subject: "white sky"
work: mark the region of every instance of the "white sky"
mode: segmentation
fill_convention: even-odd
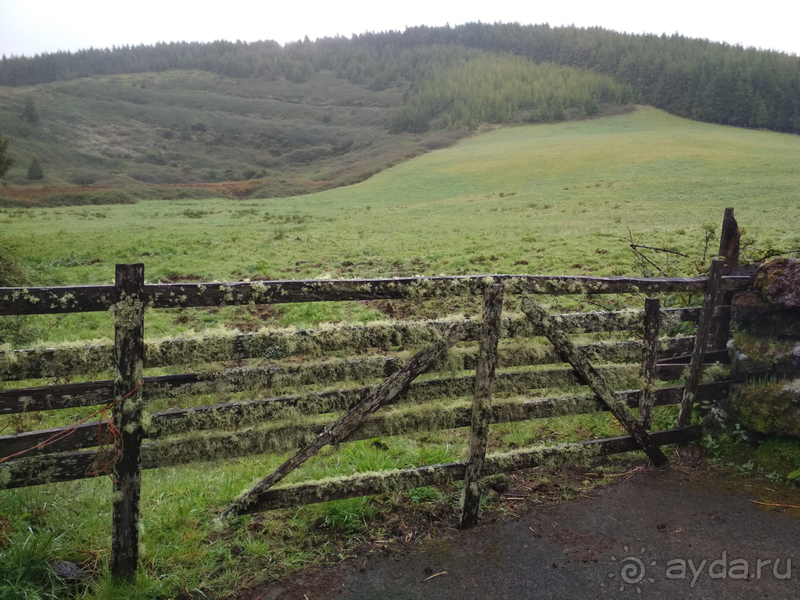
[[[381,2],[377,0],[281,0],[231,0],[210,2],[201,0],[0,0],[0,53],[9,56],[128,44],[150,44],[160,41],[211,41],[217,39],[252,41],[268,38],[283,43],[308,36],[312,39],[339,34],[347,36],[366,31],[404,30],[405,26],[459,24],[471,21],[570,24],[583,27],[594,26],[634,33],[672,33],[800,54],[800,0],[764,0],[746,3],[735,0],[559,0],[543,3],[536,0],[519,0],[515,3],[465,0]]]

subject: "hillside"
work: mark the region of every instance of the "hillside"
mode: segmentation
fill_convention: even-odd
[[[699,123],[639,105],[634,112],[590,120],[498,128],[396,165],[359,184],[293,198],[247,199],[142,200],[135,205],[14,209],[0,208],[0,244],[10,249],[30,285],[111,283],[116,263],[144,263],[147,281],[212,281],[489,273],[642,274],[653,267],[635,262],[629,241],[673,248],[690,256],[651,255],[670,274],[702,273],[716,245],[723,209],[732,205],[743,230],[743,257],[752,258],[769,247],[797,247],[800,136]],[[0,504],[9,542],[0,554],[1,574],[16,587],[3,598],[42,588],[53,565],[64,559],[82,565],[93,577],[79,594],[90,599],[224,597],[238,588],[240,597],[255,598],[254,581],[363,551],[362,540],[408,539],[421,522],[442,531],[442,517],[458,503],[459,488],[432,488],[391,495],[392,500],[358,498],[238,519],[222,532],[210,522],[241,491],[282,463],[288,455],[271,454],[216,463],[196,462],[143,473],[141,566],[134,586],[121,587],[108,574],[112,487],[106,478],[4,491]],[[145,332],[147,340],[285,326],[305,329],[326,322],[347,323],[459,314],[480,315],[480,297],[358,302],[330,302],[147,310]],[[377,469],[405,468],[460,460],[469,439],[463,429],[408,437],[386,434],[323,453],[291,477],[333,477]],[[64,342],[111,341],[115,314],[104,311],[79,314],[7,317],[0,320],[0,338],[7,349]],[[597,413],[581,417],[492,426],[492,448],[513,450],[527,444],[558,443],[621,435],[620,425]],[[147,402],[147,412],[297,392],[292,379],[258,379],[256,390],[240,393],[226,386],[206,388],[209,395],[176,395]],[[69,411],[42,411],[1,417],[7,433],[74,425],[96,409],[85,407]],[[338,389],[338,358],[346,358],[359,385],[371,382],[356,365],[395,356],[394,347],[358,355],[334,353],[307,373],[319,373],[319,389]],[[637,294],[542,298],[554,311],[635,307],[644,300]],[[549,470],[536,470],[536,501],[576,495],[572,478],[562,486]],[[184,366],[147,368],[147,376],[191,369],[203,379],[210,366],[189,348]],[[316,363],[318,352],[275,363],[271,345],[257,363],[268,368],[282,363],[289,372]],[[207,437],[210,431],[189,434],[186,458],[233,439]],[[686,306],[701,300],[697,294],[663,294],[663,307]],[[79,377],[5,383],[10,388],[83,380]],[[285,440],[286,427],[271,414],[268,437]],[[292,425],[305,423],[300,402],[285,413]],[[674,424],[674,411],[659,406],[654,423]],[[412,514],[403,530],[379,515]],[[519,296],[506,295],[504,313],[518,312]],[[455,414],[448,399],[435,405],[436,414]],[[529,393],[552,396],[557,388],[545,379],[548,389]],[[239,433],[252,427],[237,420],[228,424]],[[416,424],[423,411],[399,414]],[[223,363],[227,369],[249,364],[239,360]],[[632,463],[626,463],[612,473],[630,473]],[[407,355],[415,352],[412,327]],[[446,361],[440,373],[452,370],[454,362]],[[324,328],[336,339],[340,330]],[[606,341],[605,333],[587,339]]]
[[[326,38],[281,46],[273,42],[176,43],[3,58],[0,65],[0,133],[9,140],[16,165],[7,176],[6,207],[50,195],[45,204],[132,202],[147,197],[279,197],[312,192],[359,182],[392,165],[435,148],[445,147],[475,130],[500,125],[568,120],[617,113],[636,102],[702,121],[787,132],[800,132],[800,57],[674,36],[627,35],[601,29],[473,23],[455,27],[413,27],[401,32],[368,33],[350,38]],[[27,172],[35,156],[42,164],[44,179],[30,179]],[[127,196],[90,194],[110,188],[125,188]]]
[[[49,185],[140,186],[151,184],[204,184],[270,178],[270,187],[261,190],[265,196],[291,195],[355,182],[383,168],[433,147],[449,144],[459,136],[447,131],[425,137],[389,135],[387,124],[402,97],[402,89],[376,91],[339,79],[329,72],[316,73],[307,81],[298,84],[284,79],[234,79],[201,71],[171,71],[160,73],[102,76],[21,88],[0,88],[0,131],[11,140],[10,152],[17,162],[6,179],[13,185],[27,185],[26,172],[31,155],[39,156]],[[26,98],[34,98],[39,119],[34,125],[20,119]],[[264,182],[254,182],[243,188],[249,193]]]
[[[197,70],[179,70],[131,75],[106,75],[18,88],[0,88],[0,129],[11,141],[11,152],[17,161],[6,179],[13,185],[40,184],[106,187],[193,186],[192,196],[279,197],[356,183],[391,165],[434,148],[447,146],[484,123],[497,124],[559,120],[596,115],[626,105],[631,91],[607,77],[576,68],[535,64],[522,58],[467,49],[435,47],[401,52],[397,60],[413,60],[417,86],[401,77],[384,86],[354,82],[332,70],[317,70],[300,81],[279,77],[234,78]],[[33,156],[39,157],[46,177],[32,183],[25,174]],[[33,191],[7,189],[2,195],[28,199]],[[138,197],[155,194],[133,189]],[[429,121],[441,121],[429,131]],[[247,181],[231,188],[230,181]]]
[[[0,64],[0,85],[20,86],[102,74],[155,72],[176,69],[200,69],[235,78],[267,77],[303,81],[319,70],[331,70],[351,82],[368,84],[374,89],[384,89],[400,78],[412,82],[420,71],[418,58],[407,50],[419,51],[428,48],[470,48],[494,53],[518,55],[537,63],[550,63],[589,69],[609,76],[633,88],[637,102],[656,106],[681,116],[718,123],[800,132],[800,57],[676,35],[668,36],[622,34],[600,28],[555,27],[537,25],[468,23],[454,27],[409,27],[404,32],[394,31],[304,41],[281,46],[272,41],[252,42],[175,43],[66,52],[27,57],[4,57]]]

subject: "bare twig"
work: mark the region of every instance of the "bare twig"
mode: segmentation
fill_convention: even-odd
[[[764,506],[777,507],[795,509],[800,509],[800,506],[784,504],[772,503],[761,502],[753,500],[750,502],[760,505]]]
[[[763,262],[768,259],[776,257],[790,254],[794,254],[800,252],[800,248],[794,248],[787,250],[782,250],[772,249],[766,252],[765,254],[754,259],[752,262],[757,263]]]
[[[633,250],[635,254],[644,260],[656,269],[662,276],[667,276],[664,272],[659,266],[636,249],[634,244],[630,244],[630,246]]]
[[[630,243],[630,247],[634,249],[642,248],[660,252],[668,253],[677,255],[686,258],[690,258],[689,256],[678,251],[673,249],[667,248],[663,248],[655,247],[639,244]]]

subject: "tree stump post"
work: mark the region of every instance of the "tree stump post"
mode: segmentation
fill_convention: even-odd
[[[497,351],[500,331],[504,285],[494,284],[487,287],[484,294],[482,336],[481,336],[474,391],[469,448],[462,498],[462,508],[460,527],[465,528],[475,524],[478,520],[481,494],[479,486],[486,453],[490,419],[492,391],[497,361]]]
[[[738,267],[740,251],[740,231],[734,215],[734,207],[729,207],[725,209],[720,239],[719,256],[725,257],[725,266],[723,270],[723,275],[727,274],[731,269]],[[724,350],[730,337],[730,315],[717,323],[714,335],[713,349]],[[730,306],[735,292],[725,292],[718,305]]]
[[[116,265],[114,318],[115,328],[114,356],[116,371],[114,394],[119,403],[113,410],[113,422],[119,432],[115,445],[116,460],[113,469],[114,483],[113,487],[112,546],[111,571],[114,577],[126,581],[132,581],[137,570],[138,556],[138,530],[141,475],[142,411],[141,388],[144,357],[144,264],[122,265]]]

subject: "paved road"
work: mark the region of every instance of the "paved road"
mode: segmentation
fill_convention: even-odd
[[[800,520],[784,510],[767,511],[751,502],[762,482],[743,480],[737,490],[696,473],[689,475],[675,469],[670,472],[643,472],[625,482],[594,492],[594,499],[586,498],[534,510],[515,521],[476,527],[402,556],[380,556],[344,564],[322,571],[311,571],[255,592],[252,598],[283,600],[405,600],[416,599],[457,600],[574,599],[611,600],[621,598],[654,599],[800,600]],[[800,505],[800,492],[791,503]]]

